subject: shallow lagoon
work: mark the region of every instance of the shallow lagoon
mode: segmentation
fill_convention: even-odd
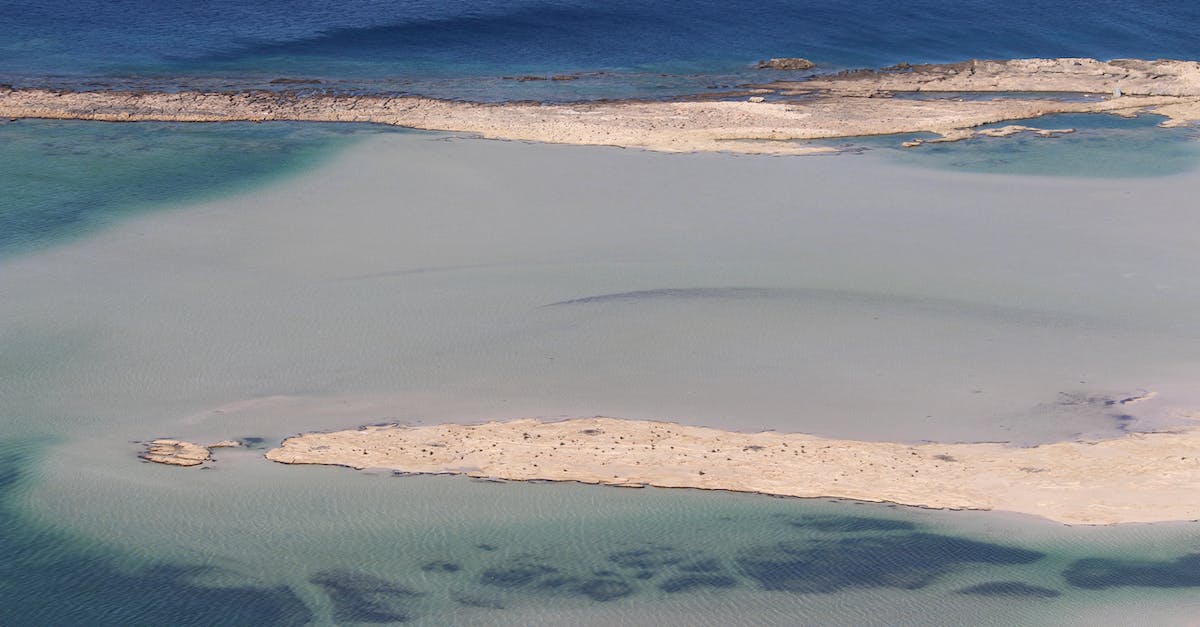
[[[0,140],[5,148],[0,157],[0,183],[7,192],[0,202],[0,255],[12,254],[67,237],[81,235],[131,215],[173,203],[192,202],[265,184],[274,178],[317,165],[323,157],[352,142],[355,134],[387,132],[387,127],[352,125],[230,123],[213,126],[163,123],[112,124],[71,121],[27,120],[0,123]]]
[[[221,451],[211,471],[141,465],[134,440],[169,435],[205,440],[257,435],[269,444],[295,431],[393,419],[411,422],[583,414],[665,418],[743,429],[775,428],[863,438],[1042,441],[1155,425],[1114,415],[1104,398],[1179,380],[1193,370],[1198,338],[1183,314],[1197,306],[1195,216],[1185,202],[1194,174],[1125,181],[1036,180],[906,169],[866,156],[802,159],[685,155],[474,141],[420,132],[373,137],[300,178],[177,211],[134,216],[98,234],[6,259],[0,269],[5,435],[52,438],[6,448],[6,459],[34,461],[6,496],[14,559],[5,585],[30,600],[15,574],[39,572],[63,621],[129,622],[123,606],[151,619],[186,597],[221,609],[233,624],[278,615],[284,622],[411,618],[417,622],[746,623],[842,620],[849,623],[1026,622],[1093,611],[1134,618],[1152,601],[1166,621],[1194,607],[1188,563],[1173,561],[1198,550],[1192,525],[1073,529],[998,514],[938,512],[700,492],[480,483],[458,478],[416,478],[268,464],[254,451]],[[138,589],[139,606],[117,592]]]
[[[869,149],[896,163],[913,166],[954,171],[1012,175],[1099,178],[1139,178],[1175,175],[1194,170],[1200,162],[1200,137],[1194,127],[1157,128],[1167,118],[1146,113],[1132,118],[1103,114],[1056,114],[1036,118],[1007,121],[978,127],[982,129],[1019,125],[1042,129],[1074,129],[1072,133],[1045,138],[1029,133],[1000,138],[982,137],[950,143],[926,144],[914,149],[901,148],[900,144],[911,139],[932,139],[937,136],[929,133],[906,134],[814,142],[818,144],[854,150]]]

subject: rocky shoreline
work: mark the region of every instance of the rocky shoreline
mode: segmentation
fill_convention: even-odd
[[[529,419],[473,425],[379,426],[329,433],[309,433],[289,438],[266,454],[267,459],[286,464],[318,464],[387,469],[411,474],[458,474],[487,479],[568,481],[618,486],[647,486],[737,491],[783,496],[843,498],[942,509],[1000,510],[1035,515],[1071,525],[1200,520],[1200,499],[1191,497],[1200,481],[1200,428],[1128,435],[1113,440],[1065,442],[1022,448],[999,443],[917,444],[836,440],[802,434],[733,432],[655,421],[589,418],[550,422]]]
[[[0,88],[0,117],[129,121],[215,122],[227,121],[295,121],[379,123],[418,129],[458,132],[494,139],[589,145],[606,145],[672,152],[710,151],[767,154],[809,154],[833,149],[803,144],[803,140],[919,132],[935,133],[948,140],[970,137],[975,126],[1058,113],[1109,113],[1128,116],[1147,111],[1167,116],[1169,126],[1200,121],[1200,64],[1188,61],[1099,61],[1088,59],[1028,59],[1007,61],[984,61],[859,71],[774,83],[736,92],[737,100],[618,101],[557,104],[520,102],[485,104],[406,96],[350,95],[288,91],[219,92],[87,91]],[[1005,97],[971,100],[950,96],[925,99],[890,98],[895,92],[986,92]],[[1084,93],[1098,96],[1084,101],[1026,97],[1025,92]]]

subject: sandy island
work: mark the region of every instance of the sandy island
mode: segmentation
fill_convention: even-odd
[[[913,445],[828,439],[801,434],[733,432],[662,422],[590,417],[549,423],[531,419],[473,425],[377,426],[331,433],[309,433],[290,438],[265,455],[273,461],[290,464],[326,464],[358,468],[384,468],[406,473],[461,474],[479,478],[569,481],[620,486],[645,486],[712,489],[801,497],[831,497],[935,508],[1000,510],[1030,514],[1069,524],[1106,524],[1200,519],[1200,428],[1151,433],[1133,433],[1118,439],[1090,442],[1064,442],[1024,448],[995,443]]]
[[[711,151],[772,154],[827,152],[832,148],[804,145],[797,140],[918,132],[934,132],[949,141],[973,136],[980,125],[1057,113],[1111,113],[1125,116],[1148,110],[1168,117],[1167,126],[1200,121],[1200,62],[1163,60],[1025,59],[1006,61],[981,61],[854,71],[757,86],[749,100],[625,101],[554,104],[520,102],[484,104],[415,97],[363,96],[267,91],[226,93],[214,92],[74,91],[0,88],[0,117],[136,121],[214,122],[279,120],[382,123],[420,129],[465,132],[488,138],[588,145],[611,145],[675,152]],[[1030,92],[1096,94],[1095,98],[1079,100],[1031,97]],[[952,95],[957,92],[982,92],[1006,96],[989,99],[966,99]],[[919,99],[891,97],[902,92],[951,93]]]

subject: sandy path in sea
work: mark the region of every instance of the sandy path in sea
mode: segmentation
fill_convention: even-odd
[[[930,66],[887,72],[868,72],[762,86],[761,94],[805,97],[781,102],[762,102],[762,95],[743,101],[641,102],[627,101],[549,105],[537,103],[482,104],[411,97],[313,95],[266,92],[242,93],[66,92],[34,89],[0,90],[0,117],[81,119],[109,121],[159,120],[193,122],[294,120],[299,121],[373,122],[421,129],[466,132],[487,138],[587,145],[611,145],[671,152],[714,151],[771,154],[800,154],[831,151],[827,148],[804,145],[796,140],[932,131],[950,140],[971,137],[974,126],[1057,113],[1106,112],[1129,116],[1147,109],[1170,117],[1170,124],[1184,124],[1200,118],[1200,64],[1182,61],[1115,61],[1106,63],[1088,59],[1037,59]],[[889,98],[892,92],[974,91],[1001,94],[1011,92],[1072,92],[1110,95],[1102,99],[1079,101],[1015,97],[980,100],[949,98],[922,100]]]

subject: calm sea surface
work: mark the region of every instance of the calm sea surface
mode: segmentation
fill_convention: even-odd
[[[942,0],[833,2],[765,0],[751,2],[697,1],[530,1],[503,2],[350,0],[333,5],[318,0],[245,2],[222,0],[200,3],[177,1],[81,2],[64,11],[62,3],[4,0],[0,7],[0,82],[23,84],[102,85],[120,82],[262,87],[277,77],[323,79],[332,87],[490,100],[518,98],[553,99],[674,95],[762,79],[770,74],[747,69],[759,58],[803,55],[827,69],[882,66],[900,62],[944,62],[975,58],[1056,56],[1200,58],[1200,41],[1194,35],[1200,7],[1184,0],[1065,0],[1057,2],[974,0]],[[549,75],[575,72],[587,74],[570,82],[511,81],[502,76]]]
[[[1188,624],[1199,609],[1200,536],[1192,524],[1072,529],[1025,517],[701,492],[501,483],[269,465],[260,452],[293,432],[391,420],[414,422],[596,413],[867,438],[1037,441],[1118,434],[1130,424],[1104,407],[1104,398],[1195,375],[1197,283],[1194,131],[1156,129],[1158,119],[1064,116],[1044,123],[1080,129],[1060,139],[1008,138],[895,151],[901,137],[849,142],[870,154],[807,159],[651,155],[612,150],[483,142],[361,126],[285,124],[168,125],[25,121],[0,124],[0,588],[0,625],[323,624]],[[67,86],[268,87],[278,77],[322,80],[316,87],[492,100],[672,96],[763,80],[752,61],[769,56],[807,56],[827,69],[984,57],[1060,56],[1200,58],[1195,2],[759,2],[742,5],[712,2],[269,2],[117,2],[74,4],[0,1],[0,83]],[[136,439],[245,437],[250,449],[222,450],[210,471],[139,464]],[[575,81],[514,81],[505,76],[580,73]]]

